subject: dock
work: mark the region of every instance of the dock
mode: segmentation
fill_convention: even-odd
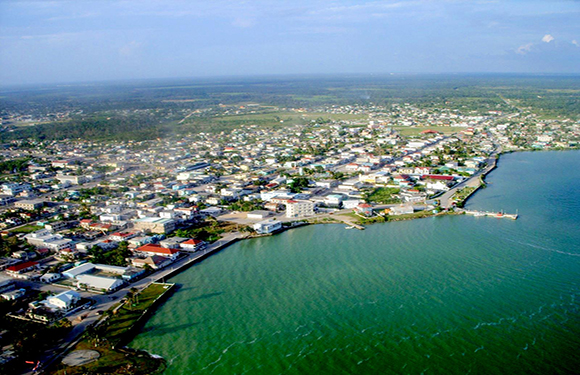
[[[471,210],[467,210],[464,214],[476,216],[477,217],[484,216],[500,218],[506,218],[510,219],[515,220],[520,216],[516,213],[517,214],[509,214],[502,212],[504,211],[497,212],[481,211]]]

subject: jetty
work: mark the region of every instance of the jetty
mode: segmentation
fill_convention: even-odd
[[[509,214],[502,212],[504,211],[496,212],[483,211],[471,210],[466,210],[464,214],[471,215],[478,217],[484,216],[500,218],[506,218],[510,219],[515,220],[520,216],[516,213],[517,214]]]

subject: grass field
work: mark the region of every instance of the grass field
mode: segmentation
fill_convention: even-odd
[[[30,233],[44,228],[42,227],[37,225],[29,224],[27,225],[26,225],[10,230],[10,232],[17,233]]]
[[[416,127],[393,127],[393,129],[403,136],[415,136],[420,135],[423,131],[427,130],[431,130],[439,132],[445,134],[452,134],[467,129],[464,127],[442,126],[418,126]]]

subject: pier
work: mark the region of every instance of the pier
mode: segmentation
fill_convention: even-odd
[[[518,214],[509,214],[502,212],[504,211],[497,212],[481,211],[471,210],[467,210],[464,214],[476,216],[477,217],[484,216],[500,218],[506,218],[510,219],[515,220],[518,218]]]

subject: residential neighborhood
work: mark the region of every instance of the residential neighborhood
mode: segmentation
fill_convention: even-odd
[[[43,141],[23,149],[23,141],[14,141],[0,150],[3,160],[21,160],[20,170],[2,175],[0,202],[1,227],[0,290],[3,299],[29,301],[27,307],[10,313],[14,318],[48,324],[84,316],[83,310],[95,308],[95,297],[129,289],[135,283],[199,252],[228,233],[244,233],[245,237],[268,235],[305,223],[342,222],[360,229],[357,223],[451,212],[463,202],[453,194],[448,201],[446,193],[473,179],[480,185],[482,175],[495,166],[495,160],[500,153],[525,149],[560,149],[577,147],[580,139],[580,124],[567,119],[544,121],[519,111],[511,113],[492,111],[484,115],[467,115],[445,110],[429,111],[404,104],[387,108],[375,106],[333,106],[315,109],[319,113],[364,115],[366,119],[316,121],[266,130],[256,125],[244,125],[227,133],[200,133],[139,142]],[[10,362],[12,348],[7,346],[0,358]],[[305,109],[283,108],[301,114]]]

